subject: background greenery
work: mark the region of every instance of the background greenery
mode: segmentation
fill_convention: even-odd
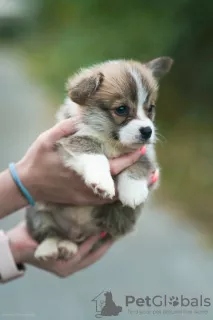
[[[64,83],[67,77],[80,67],[108,59],[131,58],[143,61],[162,55],[171,55],[175,61],[172,71],[162,82],[158,106],[157,123],[162,136],[158,146],[159,157],[162,170],[162,183],[158,195],[164,202],[169,204],[175,202],[193,223],[195,221],[201,232],[207,233],[213,238],[213,172],[212,168],[213,160],[213,150],[212,146],[213,130],[212,125],[213,117],[212,94],[213,64],[213,21],[212,17],[213,9],[213,2],[208,0],[134,0],[130,1],[120,0],[109,1],[87,0],[63,0],[59,2],[55,0],[38,1],[38,10],[28,33],[21,39],[30,58],[32,74],[38,77],[49,88],[54,106],[57,107],[64,95]]]

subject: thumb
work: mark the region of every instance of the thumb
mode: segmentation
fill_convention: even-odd
[[[140,157],[144,155],[146,151],[146,147],[144,145],[142,148],[132,153],[127,154],[109,161],[110,165],[111,174],[114,175],[116,175],[122,171],[136,162]]]
[[[63,137],[70,135],[76,132],[77,130],[77,128],[76,127],[79,121],[79,117],[74,117],[76,118],[68,119],[64,120],[60,122],[50,129],[43,133],[43,138],[46,142],[47,144],[51,146],[56,142]]]

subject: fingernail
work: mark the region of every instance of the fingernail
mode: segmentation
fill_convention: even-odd
[[[146,146],[145,145],[140,149],[140,152],[143,156],[146,152]]]
[[[107,234],[107,232],[101,232],[100,237],[101,239],[105,238],[105,237]]]
[[[159,176],[159,172],[157,171],[156,170],[152,177],[151,182],[153,184],[158,180]]]

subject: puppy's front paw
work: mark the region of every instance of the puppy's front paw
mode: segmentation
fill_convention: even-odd
[[[114,182],[111,176],[109,163],[107,159],[104,155],[98,154],[83,154],[78,157],[75,157],[75,160],[71,159],[73,160],[69,164],[78,174],[82,176],[86,185],[91,188],[94,192],[104,198],[113,198],[115,194]]]
[[[89,172],[84,176],[86,185],[92,189],[94,193],[95,193],[104,198],[108,198],[112,199],[115,195],[115,189],[114,182],[110,174],[111,173],[106,172],[106,173],[100,170],[96,170]]]
[[[144,178],[144,180],[135,180],[131,179],[124,175],[119,177],[118,186],[118,190],[119,198],[123,205],[136,209],[135,208],[146,201],[149,192],[147,182]]]

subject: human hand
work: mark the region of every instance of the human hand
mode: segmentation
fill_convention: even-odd
[[[55,274],[60,277],[66,277],[85,268],[98,261],[109,249],[112,245],[112,241],[110,240],[107,241],[100,247],[95,251],[91,253],[90,250],[94,247],[95,243],[99,241],[100,235],[93,236],[86,241],[81,245],[79,247],[78,253],[74,257],[68,261],[56,260],[58,261],[40,261],[34,258],[34,252],[38,244],[29,236],[25,222],[22,222],[8,232],[7,234],[10,240],[10,245],[13,256],[16,263],[27,263],[44,270]]]
[[[103,257],[108,250],[112,245],[112,241],[109,240],[100,247],[94,253],[89,253],[94,244],[99,241],[101,235],[96,235],[92,237],[80,246],[77,254],[73,258],[68,261],[40,261],[34,258],[34,253],[38,245],[38,243],[31,238],[27,230],[26,223],[22,222],[12,229],[7,233],[10,241],[10,245],[13,256],[16,263],[28,263],[34,266],[55,274],[61,277],[66,277],[87,267],[94,263],[102,257]],[[149,182],[148,182],[150,186],[154,184],[157,181],[158,177],[155,172],[150,178]],[[113,170],[117,170],[116,164]]]
[[[34,253],[38,245],[38,243],[31,238],[27,230],[26,223],[25,221],[19,224],[12,229],[7,233],[10,241],[10,245],[13,256],[16,263],[28,263],[34,266],[53,273],[61,277],[65,277],[91,265],[101,258],[108,250],[111,247],[112,243],[110,240],[105,243],[94,252],[90,254],[90,251],[94,244],[99,241],[101,235],[96,235],[92,237],[82,244],[79,248],[78,252],[75,257],[74,257],[68,261],[49,261],[45,262],[43,261],[39,261],[34,258]],[[148,183],[151,187],[158,179],[158,173],[154,173],[150,178]],[[117,167],[116,162],[113,162],[115,166],[114,169],[116,173]]]
[[[103,199],[93,193],[93,191],[86,186],[80,176],[76,174],[73,170],[64,166],[55,148],[55,144],[60,138],[74,133],[76,122],[78,122],[78,118],[74,119],[68,119],[61,122],[45,132],[41,134],[38,138],[32,145],[22,160],[15,165],[20,178],[24,185],[28,189],[35,201],[43,201],[67,204],[80,205],[96,205],[111,202],[114,200]],[[145,153],[145,146],[142,150],[138,150],[130,154],[109,161],[112,175],[116,175],[139,159],[141,155]]]

